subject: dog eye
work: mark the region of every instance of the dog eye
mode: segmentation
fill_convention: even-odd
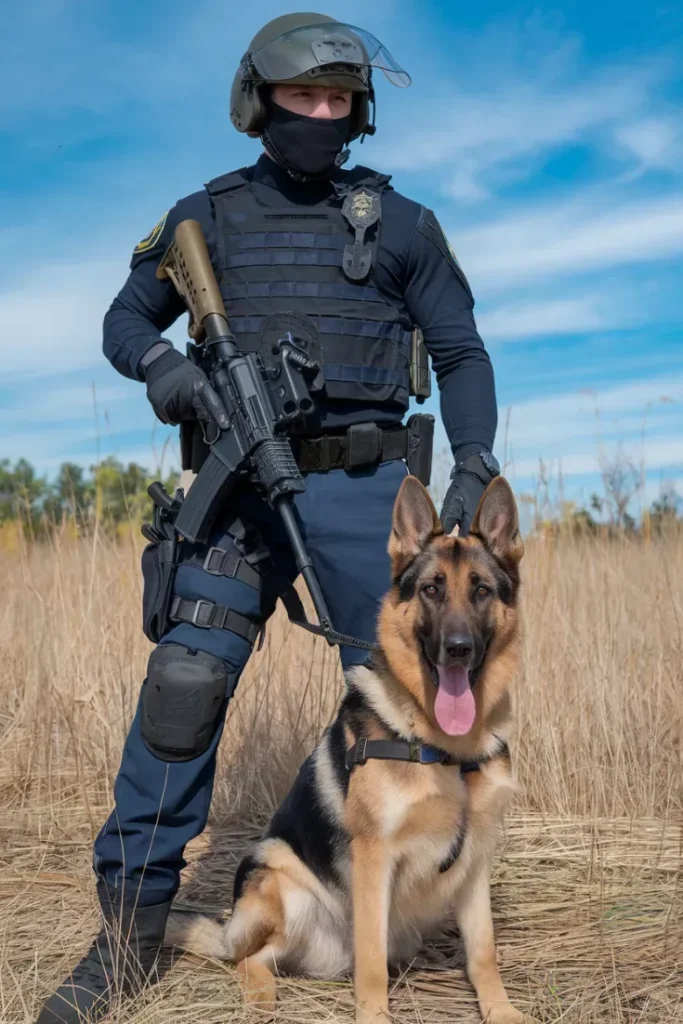
[[[434,597],[438,593],[438,589],[436,585],[432,583],[429,583],[422,586],[422,593],[429,597]]]
[[[483,598],[489,595],[491,591],[489,587],[480,584],[476,589],[475,594],[478,598]]]

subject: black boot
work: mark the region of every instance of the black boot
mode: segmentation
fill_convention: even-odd
[[[69,976],[43,1006],[36,1024],[84,1024],[101,1020],[108,1011],[114,996],[133,996],[141,991],[155,969],[164,934],[167,917],[172,901],[143,908],[120,902],[101,880],[96,884],[104,923],[90,949]]]

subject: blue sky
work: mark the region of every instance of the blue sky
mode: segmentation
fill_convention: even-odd
[[[683,3],[580,2],[555,6],[507,3],[455,4],[450,0],[334,1],[323,8],[378,35],[414,79],[409,90],[396,89],[379,76],[377,136],[353,147],[352,159],[393,174],[394,187],[435,210],[473,286],[477,322],[494,364],[500,415],[496,451],[517,491],[537,489],[540,460],[567,497],[584,502],[596,487],[600,462],[620,449],[647,469],[646,501],[656,496],[664,481],[683,487]],[[4,371],[0,388],[0,458],[24,456],[50,474],[65,458],[88,465],[107,453],[153,465],[177,465],[176,434],[156,422],[141,385],[118,376],[101,353],[101,322],[107,307],[125,279],[131,250],[171,204],[215,175],[257,158],[259,145],[235,133],[228,120],[231,75],[250,38],[263,22],[297,5],[266,0],[258,5],[234,5],[226,1],[34,0],[4,15],[0,54],[0,333]],[[179,347],[185,347],[183,320],[168,333]]]

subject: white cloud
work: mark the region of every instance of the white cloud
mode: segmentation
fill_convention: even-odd
[[[679,471],[683,466],[683,455],[680,434],[671,437],[646,441],[633,452],[635,465],[649,472],[662,469],[673,469]],[[620,444],[616,442],[600,451],[565,452],[544,459],[552,475],[556,477],[559,472],[564,476],[580,476],[598,473],[600,469],[600,460],[601,454],[608,458],[612,457],[620,451]],[[522,458],[512,458],[505,474],[518,479],[525,479],[539,475],[539,460],[541,456]]]
[[[524,340],[537,337],[576,334],[599,329],[614,329],[624,322],[622,307],[615,309],[603,295],[594,295],[572,298],[560,298],[528,303],[514,303],[495,308],[489,312],[479,313],[476,318],[479,330],[485,341],[505,341]]]
[[[24,425],[33,426],[37,418],[52,425],[90,419],[94,424],[96,413],[100,418],[107,414],[110,406],[116,407],[131,398],[130,391],[127,387],[112,386],[100,388],[84,385],[50,387],[49,379],[43,379],[38,383],[34,382],[25,387],[17,388],[15,401],[0,410],[0,427],[4,424],[16,429]]]
[[[3,373],[23,370],[44,372],[96,365],[102,361],[102,323],[104,315],[125,277],[125,268],[116,263],[76,262],[35,267],[14,283],[12,291],[0,295],[0,335],[3,339]]]
[[[374,150],[383,167],[395,171],[429,171],[439,174],[442,193],[462,203],[485,199],[502,184],[527,178],[549,157],[569,146],[589,147],[630,168],[635,160],[640,167],[647,156],[660,167],[665,154],[670,155],[676,132],[676,119],[667,114],[661,96],[671,72],[667,65],[645,56],[621,62],[612,58],[597,66],[583,60],[580,41],[550,27],[539,27],[532,18],[519,28],[489,26],[477,38],[460,38],[461,59],[437,80],[432,69],[429,102],[418,88],[401,103],[401,111],[392,111],[393,140],[379,141]]]
[[[155,421],[150,409],[144,417],[144,396],[141,396],[140,415],[134,418],[132,424],[126,421],[126,434],[118,434],[122,426],[121,420],[116,418],[111,431],[102,420],[97,430],[93,422],[76,426],[68,422],[48,430],[38,427],[21,431],[3,430],[0,457],[15,461],[19,458],[26,458],[41,473],[53,474],[65,460],[88,467],[98,461],[112,455],[124,463],[135,461],[151,469],[160,460],[166,469],[179,467],[178,432]],[[137,431],[139,440],[131,440],[131,431]]]
[[[570,392],[525,402],[501,409],[496,447],[499,458],[507,458],[510,474],[522,479],[538,474],[540,458],[557,474],[560,469],[563,475],[574,476],[598,472],[601,457],[612,457],[620,448],[649,472],[660,469],[683,468],[683,378],[680,374],[631,382],[592,393],[584,391]]]
[[[615,141],[637,159],[639,172],[649,169],[672,169],[680,171],[680,163],[683,153],[683,135],[680,116],[676,117],[651,116],[625,124],[616,131]]]
[[[647,198],[626,202],[624,195],[610,195],[608,190],[592,190],[561,202],[538,203],[467,229],[452,228],[448,233],[476,293],[478,289],[501,290],[518,283],[534,284],[551,277],[592,272],[601,269],[646,263],[683,254],[683,193],[674,193],[664,197]]]

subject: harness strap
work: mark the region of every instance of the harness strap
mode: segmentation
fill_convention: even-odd
[[[253,644],[261,631],[262,625],[233,610],[203,599],[195,601],[175,597],[170,606],[169,619],[174,622],[182,622],[203,628],[216,628],[232,632]]]
[[[262,578],[260,573],[248,563],[244,557],[234,550],[227,550],[214,546],[209,549],[205,557],[196,554],[184,560],[183,564],[197,566],[212,575],[236,579],[259,591],[262,585]]]
[[[441,764],[445,766],[459,766],[463,774],[479,771],[482,765],[503,754],[509,754],[508,744],[502,740],[498,740],[499,747],[491,753],[475,760],[463,761],[432,745],[401,740],[369,740],[362,737],[346,751],[346,767],[348,771],[365,764],[368,759],[397,760],[423,764]]]
[[[175,622],[182,622],[204,628],[216,628],[233,632],[253,645],[260,633],[262,642],[265,634],[265,623],[256,622],[244,615],[231,609],[204,599],[194,601],[176,597],[172,601],[169,613],[169,620]],[[308,621],[301,601],[292,584],[277,589],[292,623],[316,635],[324,637],[330,644],[351,646],[370,651],[379,649],[379,645],[332,630],[327,630]]]

